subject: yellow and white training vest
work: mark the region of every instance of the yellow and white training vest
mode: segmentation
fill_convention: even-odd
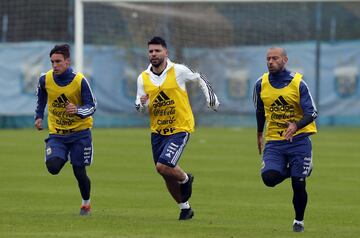
[[[264,104],[265,113],[266,121],[266,129],[265,138],[267,141],[274,140],[285,140],[284,135],[286,131],[287,127],[287,123],[292,122],[296,122],[302,119],[303,113],[300,103],[300,93],[299,89],[302,78],[302,74],[296,73],[291,82],[286,87],[279,89],[272,87],[269,81],[269,74],[265,73],[262,77],[261,90],[260,96]],[[296,132],[295,135],[302,133],[308,133],[313,134],[317,132],[315,121],[301,129]]]
[[[151,81],[149,73],[145,71],[142,72],[142,77],[144,85],[144,92],[149,95],[149,108],[151,132],[165,135],[169,135],[181,132],[186,132],[190,133],[194,131],[194,119],[186,90],[181,89],[176,80],[176,76],[174,66],[172,66],[167,72],[166,78],[161,86],[155,86]]]
[[[45,86],[48,96],[47,102],[48,106],[48,125],[50,134],[65,134],[83,130],[91,128],[93,124],[93,120],[91,116],[83,119],[76,115],[71,115],[66,112],[66,103],[70,102],[76,105],[81,105],[81,86],[82,78],[84,77],[81,73],[77,73],[75,77],[71,83],[66,86],[58,86],[55,82],[53,76],[53,70],[51,70],[46,73],[45,80]]]

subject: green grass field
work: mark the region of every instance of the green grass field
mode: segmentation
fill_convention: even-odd
[[[47,136],[46,131],[38,132],[34,130],[0,130],[0,238],[19,237],[47,238],[52,237],[106,237],[201,238],[218,238],[301,237],[325,238],[342,237],[355,238],[360,236],[360,128],[320,128],[320,133],[312,137],[315,169],[307,184],[309,199],[305,220],[305,233],[297,234],[292,232],[293,209],[291,201],[292,197],[290,182],[286,181],[272,189],[264,186],[259,175],[261,161],[257,152],[255,128],[199,128],[192,136],[180,162],[181,167],[195,175],[193,195],[190,201],[195,213],[194,220],[183,222],[177,220],[179,211],[177,206],[170,197],[161,178],[154,170],[151,154],[149,129],[129,129],[94,129],[93,133],[95,153],[93,165],[88,169],[92,182],[92,201],[93,211],[91,217],[82,217],[78,215],[81,199],[70,165],[66,165],[58,176],[53,176],[48,173],[44,164],[44,144],[43,139]]]

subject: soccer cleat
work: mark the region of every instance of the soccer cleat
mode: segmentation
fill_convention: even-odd
[[[293,225],[293,231],[296,232],[304,232],[304,225],[300,223],[296,223],[296,221]]]
[[[192,219],[192,218],[194,215],[194,213],[192,209],[190,208],[188,209],[181,209],[180,216],[179,215],[179,220],[187,220]]]
[[[90,215],[91,210],[91,206],[89,205],[82,205],[80,209],[80,211],[79,215],[83,216],[87,216]]]
[[[188,173],[188,180],[185,184],[181,184],[180,186],[181,192],[181,201],[182,203],[187,202],[190,198],[192,194],[192,185],[194,178],[194,176],[190,173]]]

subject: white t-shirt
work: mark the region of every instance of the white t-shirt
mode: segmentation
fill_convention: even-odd
[[[209,108],[216,110],[219,106],[219,102],[209,82],[205,78],[204,76],[196,72],[194,72],[185,65],[181,64],[174,63],[167,59],[167,65],[164,71],[159,75],[154,74],[151,70],[151,63],[145,71],[149,73],[151,82],[156,86],[162,85],[166,78],[168,70],[173,66],[175,70],[176,78],[178,85],[184,90],[186,90],[186,82],[192,81],[194,82],[198,82],[200,87],[205,95],[207,103]],[[141,73],[137,80],[137,94],[135,102],[136,108],[139,111],[144,112],[148,104],[142,105],[140,101],[140,97],[146,94],[144,90],[144,85]]]

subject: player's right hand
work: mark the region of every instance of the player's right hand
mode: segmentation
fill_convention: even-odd
[[[140,98],[141,105],[144,106],[145,106],[146,103],[149,98],[149,96],[147,93],[146,95],[142,95]]]
[[[37,130],[42,130],[43,129],[42,124],[43,119],[41,118],[37,118],[35,121],[34,125]]]

